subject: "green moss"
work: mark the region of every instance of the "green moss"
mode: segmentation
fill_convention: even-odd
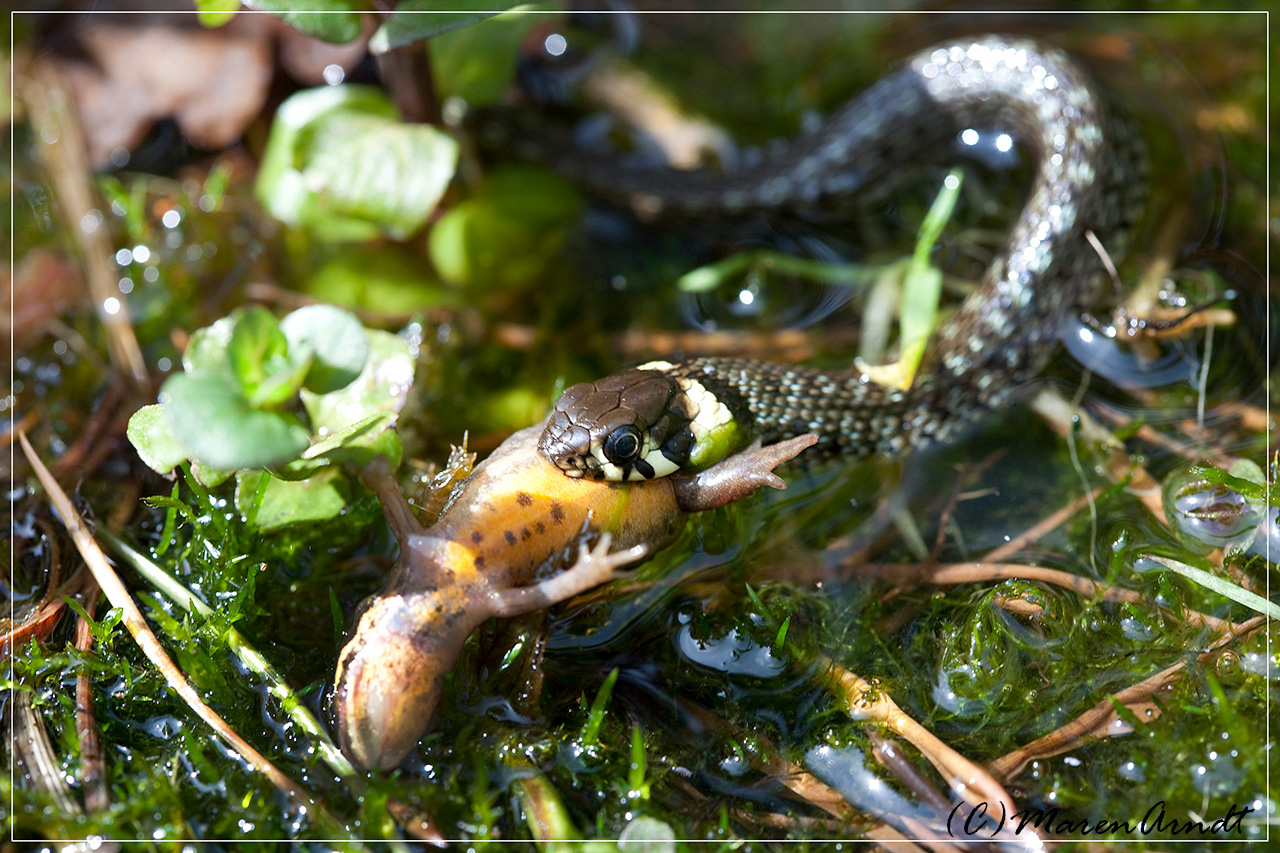
[[[75,676],[87,673],[93,687],[111,805],[100,815],[67,814],[22,778],[0,780],[12,832],[20,836],[145,838],[143,849],[175,849],[184,838],[393,839],[416,817],[478,849],[498,837],[535,850],[519,781],[535,773],[553,790],[563,820],[584,838],[616,838],[642,817],[705,850],[741,849],[744,839],[858,837],[877,820],[857,810],[845,821],[795,799],[765,766],[803,766],[815,747],[860,754],[876,783],[906,799],[913,790],[869,758],[880,731],[847,718],[822,682],[828,659],[870,679],[949,745],[982,764],[1046,735],[1122,690],[1178,663],[1184,669],[1151,699],[1155,718],[1116,709],[1133,731],[1033,761],[1008,786],[1020,804],[1096,820],[1136,820],[1158,800],[1179,820],[1265,799],[1267,718],[1277,704],[1266,632],[1258,629],[1205,655],[1217,636],[1195,614],[1244,622],[1249,610],[1139,557],[1151,553],[1198,565],[1207,550],[1178,537],[1120,485],[1013,558],[1135,594],[1129,602],[1014,578],[929,587],[912,579],[920,564],[973,561],[1106,480],[1107,454],[1078,437],[1073,449],[1024,410],[997,415],[968,442],[907,460],[790,472],[790,488],[701,516],[618,591],[476,632],[450,679],[435,728],[399,770],[342,783],[227,647],[232,625],[258,647],[323,721],[340,642],[359,600],[379,588],[394,550],[376,502],[353,484],[337,517],[264,535],[236,509],[232,487],[159,479],[112,437],[79,445],[112,381],[105,334],[91,309],[71,305],[59,327],[18,345],[14,411],[41,413],[31,435],[47,459],[104,446],[106,458],[85,476],[63,472],[101,524],[110,523],[215,609],[209,618],[183,612],[126,567],[123,577],[177,664],[217,711],[338,818],[336,829],[297,816],[175,697],[109,611],[99,606],[91,651],[75,651],[68,618],[49,637],[14,650],[12,688],[30,694],[65,779],[82,778],[73,704]],[[440,462],[465,433],[479,450],[535,420],[564,385],[669,352],[671,337],[642,338],[686,322],[751,331],[786,325],[786,312],[738,319],[725,307],[743,283],[701,294],[678,293],[671,282],[742,247],[789,251],[816,239],[876,262],[908,253],[938,176],[904,176],[892,201],[847,223],[777,221],[761,242],[721,224],[683,223],[671,231],[627,222],[589,205],[549,175],[522,167],[455,184],[445,197],[445,227],[417,240],[329,246],[278,228],[254,206],[247,176],[229,167],[200,165],[183,181],[128,174],[99,178],[104,226],[118,250],[134,329],[157,377],[175,369],[184,337],[276,284],[351,303],[376,324],[395,314],[417,352],[418,387],[398,425],[410,458]],[[1153,144],[1155,213],[1138,248],[1185,204],[1190,226],[1240,258],[1260,257],[1262,124],[1220,126],[1224,148],[1184,147],[1149,94],[1191,104],[1202,94],[1169,55],[1197,58],[1212,105],[1261,115],[1264,93],[1256,32],[1239,16],[1118,17],[1111,26],[1152,32],[1164,48],[1115,57],[1096,28],[1061,34],[1137,109]],[[756,142],[791,133],[807,110],[832,108],[922,41],[917,18],[785,17],[662,19],[635,60],[687,103]],[[1238,327],[1215,330],[1206,405],[1213,438],[1265,469],[1265,430],[1235,430],[1219,405],[1262,402],[1268,314],[1254,272],[1215,250],[1188,253],[1169,275],[1195,305],[1235,288]],[[1178,453],[1144,440],[1140,424],[1174,436],[1201,403],[1195,383],[1135,395],[1093,376],[1083,399],[1134,418],[1121,432],[1132,460],[1163,481],[1186,467]],[[1021,190],[1016,176],[973,170],[934,259],[958,279],[982,267]],[[28,127],[18,124],[11,192],[19,253],[39,247],[76,259]],[[47,549],[24,532],[49,515],[21,480],[13,514],[24,549],[15,553],[15,597],[38,588]],[[824,305],[828,292],[779,275],[766,283],[773,306]],[[1263,590],[1273,568],[1259,555],[1237,554],[1219,571]],[[1048,369],[1049,382],[1074,394],[1082,371],[1065,355]],[[848,364],[849,346],[813,330],[820,363]],[[110,518],[135,490],[171,499]],[[934,787],[948,787],[911,746],[901,747]],[[1219,153],[1231,179],[1224,207],[1215,192]],[[1266,819],[1255,810],[1238,839],[1262,838]],[[706,51],[690,51],[677,27],[707,35]],[[857,324],[840,310],[823,319],[823,331]],[[895,573],[869,573],[866,562],[901,566]],[[1170,836],[1156,833],[1139,841],[1159,849]],[[1141,256],[1121,270],[1128,282],[1140,271]]]

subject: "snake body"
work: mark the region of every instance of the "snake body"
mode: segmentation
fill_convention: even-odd
[[[572,386],[556,404],[540,444],[541,451],[572,476],[617,479],[644,478],[711,463],[755,436],[766,444],[809,431],[819,435],[818,454],[860,457],[873,453],[896,455],[916,446],[947,440],[986,411],[1007,404],[1020,385],[1040,371],[1053,351],[1060,321],[1090,298],[1104,277],[1102,261],[1087,236],[1090,232],[1112,257],[1120,256],[1145,200],[1145,160],[1140,143],[1075,61],[1058,50],[1015,38],[989,36],[935,46],[916,55],[834,114],[821,129],[747,170],[728,174],[624,170],[604,156],[560,146],[539,150],[533,136],[524,136],[516,152],[544,161],[593,192],[653,212],[701,216],[809,205],[828,197],[855,194],[896,170],[951,150],[966,129],[999,127],[1021,141],[1035,164],[1032,188],[1004,245],[975,290],[931,339],[912,388],[899,390],[880,385],[859,370],[834,371],[761,361],[710,357],[651,365],[594,383]]]

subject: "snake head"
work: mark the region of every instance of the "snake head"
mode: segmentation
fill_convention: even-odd
[[[678,379],[657,369],[636,368],[595,382],[580,383],[567,389],[557,401],[539,441],[539,450],[570,477],[617,481],[654,479],[674,473],[688,462],[695,440],[691,425],[699,413]]]

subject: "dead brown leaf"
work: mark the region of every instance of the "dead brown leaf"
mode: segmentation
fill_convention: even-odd
[[[272,44],[258,25],[236,26],[208,30],[192,25],[176,26],[169,22],[130,26],[106,24],[83,27],[76,37],[80,55],[62,54],[53,59],[76,102],[94,168],[110,167],[116,149],[133,150],[157,120],[173,117],[185,137],[198,147],[216,149],[234,143],[264,105],[273,70]]]

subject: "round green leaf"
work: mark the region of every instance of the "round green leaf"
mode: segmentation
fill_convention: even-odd
[[[332,466],[320,470],[307,479],[294,481],[282,480],[265,472],[243,472],[237,475],[236,503],[238,508],[263,532],[271,532],[292,524],[326,520],[339,514],[346,506],[349,488],[338,467]]]
[[[399,120],[398,111],[385,94],[372,87],[340,85],[295,94],[282,105],[274,121],[256,187],[257,195],[272,214],[286,223],[307,229],[328,241],[365,240],[383,234],[402,240],[421,227],[440,199],[454,172],[458,156],[457,143],[448,135],[428,125],[406,125]]]
[[[186,373],[194,375],[205,374],[221,375],[229,377],[233,374],[227,352],[234,330],[235,322],[233,315],[217,320],[212,324],[193,333],[183,356],[183,366]]]
[[[152,404],[139,409],[130,418],[127,428],[127,437],[134,446],[143,462],[158,473],[165,474],[187,459],[187,453],[175,436],[163,406],[159,404]]]
[[[447,32],[471,26],[499,14],[503,6],[515,5],[491,0],[451,0],[446,6],[452,11],[438,12],[442,5],[438,0],[403,0],[373,35],[369,43],[370,52],[379,55],[397,47],[401,47],[441,35]]]
[[[371,224],[395,239],[405,239],[424,224],[452,179],[458,159],[458,147],[453,138],[431,126],[406,124],[377,117],[338,115],[325,120],[334,133],[328,133],[328,145],[310,151],[310,156],[302,171],[304,185],[317,204],[310,218],[342,220],[350,219]]]
[[[437,24],[475,23],[477,25],[451,29],[433,38],[431,42],[431,62],[432,76],[441,97],[458,96],[473,105],[494,103],[507,91],[516,73],[520,46],[533,26],[544,17],[537,14],[523,14],[516,10],[485,20],[466,20],[465,14],[451,19],[435,16],[415,16],[421,19],[438,18]],[[386,25],[388,42],[403,40],[408,34],[404,28],[394,33],[388,29],[398,24],[394,17]],[[488,8],[499,8],[500,2]],[[451,10],[461,8],[450,5]]]
[[[289,344],[274,316],[264,308],[255,307],[235,311],[232,316],[234,325],[226,351],[232,373],[246,396],[253,397],[267,377],[283,368],[289,351]]]
[[[320,267],[306,277],[305,288],[312,297],[322,302],[372,310],[384,315],[408,315],[426,308],[443,305],[454,306],[461,304],[456,289],[445,286],[427,270],[427,265],[399,245],[383,243],[375,247],[357,246],[342,247],[325,259]]]
[[[398,110],[387,95],[375,87],[349,85],[317,88],[296,93],[284,101],[276,112],[258,173],[254,193],[272,215],[290,225],[301,226],[317,203],[314,196],[307,188],[301,171],[308,158],[307,152],[318,144],[323,145],[323,118],[343,112],[355,115],[377,115],[393,121],[399,118]],[[337,235],[337,239],[366,239],[377,234],[368,222],[359,222],[357,234]]]
[[[214,375],[193,376],[182,374],[171,377],[164,385],[160,397],[176,438],[191,458],[209,467],[226,470],[261,467],[284,462],[299,455],[309,444],[308,435],[295,418],[251,408],[230,378]]]
[[[240,0],[194,0],[197,11],[197,18],[204,27],[218,27],[230,21],[238,11],[241,5]]]
[[[369,356],[359,377],[353,382],[337,391],[326,394],[317,394],[304,390],[301,395],[313,428],[322,436],[337,433],[375,414],[384,413],[397,414],[403,407],[413,382],[415,365],[407,343],[401,338],[381,330],[369,330],[365,332],[369,347]]]
[[[545,169],[523,166],[497,168],[476,194],[453,207],[434,224],[427,239],[432,263],[444,279],[458,284],[496,287],[517,287],[536,280],[559,253],[570,224],[577,220],[583,199],[571,186]]]
[[[317,393],[329,393],[347,386],[360,375],[369,357],[370,345],[367,334],[358,319],[348,312],[329,305],[310,305],[288,314],[280,323],[280,329],[287,340],[290,353],[301,350],[311,354],[311,363],[304,382],[306,388]]]

